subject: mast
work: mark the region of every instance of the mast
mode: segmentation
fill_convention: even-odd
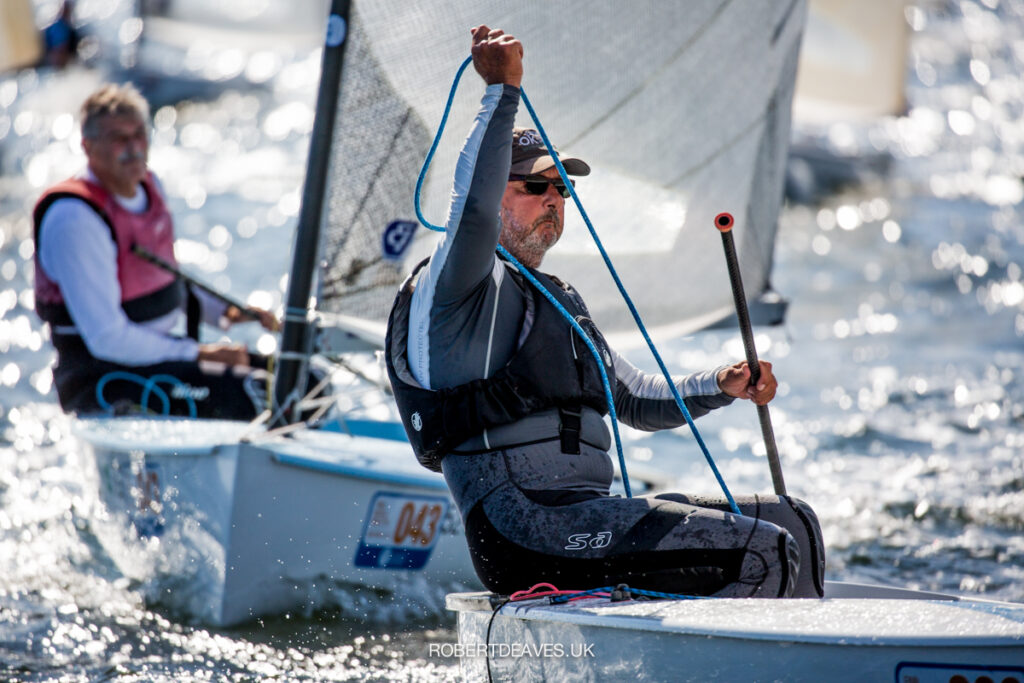
[[[287,295],[280,354],[274,381],[274,400],[275,426],[295,421],[297,416],[293,405],[305,389],[305,371],[312,341],[308,312],[314,274],[317,270],[324,201],[346,40],[348,35],[351,0],[332,0],[323,52],[321,75],[300,211],[295,240]]]

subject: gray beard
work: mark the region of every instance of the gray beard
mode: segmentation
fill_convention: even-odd
[[[539,218],[527,230],[504,209],[500,213],[502,228],[500,238],[500,242],[510,254],[524,265],[533,268],[539,267],[547,251],[557,242],[557,238],[549,244],[538,238],[537,229],[540,223],[552,220],[561,227],[561,222],[556,212],[552,211]]]

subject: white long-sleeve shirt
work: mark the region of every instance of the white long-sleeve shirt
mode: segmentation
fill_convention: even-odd
[[[78,332],[92,355],[99,359],[131,366],[138,366],[177,360],[196,360],[200,348],[195,340],[171,336],[175,331],[184,329],[185,313],[181,308],[142,324],[131,321],[121,307],[121,292],[117,274],[117,247],[105,222],[85,201],[75,198],[61,198],[52,204],[43,217],[37,243],[40,264],[48,277],[59,285],[65,303],[75,323],[74,328],[56,327],[57,332]],[[198,290],[203,322],[221,326],[226,304]],[[114,196],[127,211],[142,214],[148,207],[148,197],[140,184],[132,198]],[[98,182],[90,170],[82,176],[92,182]]]

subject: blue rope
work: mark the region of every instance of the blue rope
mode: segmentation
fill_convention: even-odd
[[[182,381],[172,375],[160,374],[152,376],[147,380],[140,402],[143,408],[148,408],[148,402],[149,394],[152,390],[163,392],[158,386],[159,381],[165,382],[172,386],[186,386]],[[189,418],[197,418],[197,409],[193,398],[185,391],[183,396],[189,409]],[[165,413],[169,414],[169,407]]]
[[[564,183],[579,211],[617,287],[666,380],[674,399],[730,505],[731,510],[738,515],[742,515],[679,393],[668,370],[647,331],[633,303],[619,277],[572,183],[528,98],[524,89],[520,88],[521,98],[536,126]],[[534,277],[499,244],[498,251],[506,256],[555,306],[581,336],[597,360],[605,390],[623,479],[627,495],[631,497],[626,469],[611,392],[601,358],[591,340],[573,318]],[[418,218],[423,225],[432,230],[444,231],[443,227],[431,224],[423,215],[421,209],[421,191],[425,176],[444,130],[458,84],[465,70],[472,61],[470,56],[460,66],[453,81],[441,122],[418,178],[415,193],[415,209]]]
[[[616,588],[612,586],[601,587],[569,594],[563,594],[549,597],[549,602],[552,604],[557,604],[567,602],[573,599],[597,594],[598,593],[608,593]]]
[[[611,420],[624,487],[627,497],[632,498],[631,487],[629,481],[617,423],[617,417],[610,385],[600,353],[591,339],[575,319],[553,295],[515,257],[499,244],[496,250],[518,269],[524,276],[559,312],[568,322],[572,328],[583,340],[595,359],[601,376],[606,401],[609,407]],[[417,182],[415,207],[418,218],[423,225],[431,230],[443,232],[445,227],[432,224],[423,216],[420,205],[420,192],[425,174],[442,133],[450,109],[451,99],[455,91],[454,84],[440,127],[422,168]],[[456,77],[456,84],[465,68],[471,60],[466,60]]]
[[[568,602],[574,599],[600,593],[610,593],[617,590],[629,593],[631,595],[638,595],[660,599],[679,600],[691,600],[714,599],[712,596],[699,596],[671,593],[634,588],[626,586],[607,586],[574,593],[552,596],[549,599],[550,604],[559,604]]]
[[[575,332],[581,337],[595,359],[600,373],[606,401],[608,405],[625,492],[628,498],[632,498],[632,494],[618,427],[613,395],[600,353],[591,339],[571,314],[564,307],[515,257],[499,244],[497,248],[498,253],[508,259],[524,276],[559,312],[567,321]],[[444,227],[430,223],[422,213],[420,200],[422,187],[426,173],[444,130],[459,80],[472,59],[468,57],[458,70],[448,98],[443,116],[432,144],[422,167],[417,181],[415,193],[415,208],[417,217],[424,226],[435,231],[444,232]]]
[[[103,391],[107,383],[117,380],[122,380],[136,383],[143,387],[139,403],[142,410],[149,410],[148,404],[151,393],[161,400],[164,409],[157,414],[170,415],[170,399],[167,394],[158,384],[162,381],[174,386],[179,385],[184,386],[184,382],[173,376],[160,374],[147,378],[137,374],[123,371],[114,371],[104,374],[97,383],[95,391],[97,401],[102,409],[108,411],[112,410],[112,405],[104,398]],[[197,418],[197,410],[194,399],[186,393],[184,397],[189,410],[189,418]]]
[[[658,365],[664,377],[676,403],[701,449],[704,456],[726,497],[733,512],[738,515],[742,514],[729,490],[674,383],[668,370],[647,331],[638,312],[620,279],[572,183],[530,102],[524,90],[521,89],[521,98],[537,127],[564,184],[568,189],[612,277],[636,324]]]
[[[613,396],[601,356],[592,340],[575,319],[555,298],[536,278],[499,243],[496,250],[509,260],[526,278],[561,314],[584,341],[597,362],[609,410],[625,492],[628,498],[632,497],[618,426]]]
[[[436,133],[418,176],[415,191],[414,207],[417,217],[421,224],[432,230],[443,232],[444,228],[430,223],[423,215],[421,209],[421,193],[427,170],[431,163],[447,123],[458,84],[465,70],[473,62],[470,56],[461,65],[457,71],[447,99],[444,111]]]

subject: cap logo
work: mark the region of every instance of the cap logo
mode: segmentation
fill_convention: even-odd
[[[535,130],[526,130],[517,135],[516,144],[523,147],[543,145],[543,140]]]

